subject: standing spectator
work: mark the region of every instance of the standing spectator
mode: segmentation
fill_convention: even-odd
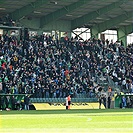
[[[127,108],[130,108],[131,101],[129,96],[128,95],[126,100],[127,102]]]
[[[6,96],[5,99],[6,110],[10,109],[9,108],[10,101],[10,97],[8,96]]]
[[[16,104],[16,108],[17,110],[21,110],[21,101],[19,100],[17,100]]]
[[[103,98],[103,102],[105,109],[106,107],[106,95],[104,95]]]
[[[125,108],[126,106],[126,99],[124,95],[122,98],[122,108]]]
[[[100,94],[99,99],[99,109],[101,109],[102,100],[102,96]]]
[[[25,110],[29,110],[29,105],[30,99],[28,95],[26,95],[24,99],[25,109]]]
[[[108,107],[110,110],[111,100],[111,96],[109,94],[108,99]]]
[[[15,105],[16,106],[17,101],[13,95],[11,98],[11,102],[12,110],[15,110],[16,109]]]
[[[4,108],[4,97],[2,96],[0,96],[0,110],[1,112]]]
[[[112,89],[109,85],[108,90],[109,95],[111,95]]]

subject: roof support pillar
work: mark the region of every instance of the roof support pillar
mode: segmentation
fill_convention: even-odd
[[[97,28],[91,28],[90,30],[91,34],[91,38],[95,38],[98,39],[98,33],[99,33]]]
[[[126,47],[127,45],[127,38],[126,31],[122,29],[118,29],[117,32],[118,41],[121,41],[124,46]]]
[[[123,43],[126,48],[127,44],[127,35],[133,32],[133,25],[131,24],[132,25],[124,26],[120,27],[117,31],[118,40],[123,42]]]

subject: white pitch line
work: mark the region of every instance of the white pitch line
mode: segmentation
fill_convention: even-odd
[[[91,121],[92,119],[93,118],[88,118],[87,121]]]

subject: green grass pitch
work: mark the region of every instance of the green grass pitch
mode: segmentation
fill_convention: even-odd
[[[98,110],[55,110],[35,111],[8,111],[4,111],[0,112],[0,133],[129,133],[133,132],[133,109],[100,109],[102,110],[96,109]]]

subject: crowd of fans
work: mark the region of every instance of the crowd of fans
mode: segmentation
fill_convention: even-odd
[[[94,94],[102,90],[101,86],[97,84],[96,85],[98,76],[102,75],[104,76],[109,75],[116,84],[121,86],[121,91],[126,91],[133,94],[133,44],[127,46],[126,48],[121,44],[117,42],[114,43],[107,40],[106,41],[93,39],[89,39],[85,41],[78,39],[78,37],[72,38],[68,38],[67,36],[60,41],[56,36],[54,40],[52,36],[43,34],[34,38],[26,40],[19,40],[18,42],[17,37],[6,34],[0,37],[0,72],[1,76],[0,81],[2,84],[2,88],[1,93],[10,94],[32,94],[32,97],[53,98],[66,97],[67,94],[69,94],[73,97],[85,96],[89,97],[93,97]]]

